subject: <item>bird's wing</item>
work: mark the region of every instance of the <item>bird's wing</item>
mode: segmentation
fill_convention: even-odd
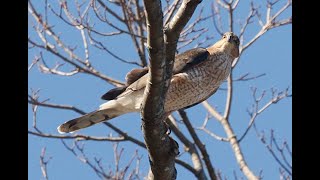
[[[133,69],[129,72],[127,74],[125,78],[126,80],[127,85],[130,85],[146,74],[147,74],[149,69],[148,67],[143,67],[145,68],[137,68]]]
[[[103,95],[102,94],[101,99],[106,100],[112,100],[116,98],[118,96],[123,92],[126,90],[127,86],[123,86],[121,87],[117,87],[110,90]]]
[[[209,52],[204,48],[195,48],[190,50],[189,50],[176,56],[175,59],[173,70],[173,74],[175,74],[183,72],[193,67],[194,66],[199,64],[205,61],[209,55]]]
[[[144,88],[146,85],[148,77],[148,68],[146,67],[144,68],[139,68],[131,70],[126,76],[127,85],[122,87],[115,88],[110,90],[101,97],[102,99],[106,100],[110,100],[125,96],[126,95],[131,93],[131,92],[139,90]],[[187,51],[176,56],[175,59],[173,70],[173,74],[175,75],[176,74],[181,73],[206,60],[209,55],[209,52],[204,48],[196,48]]]
[[[112,100],[116,98],[122,93],[132,84],[143,76],[148,73],[148,67],[143,67],[145,68],[137,68],[133,69],[129,72],[127,74],[125,78],[126,80],[126,85],[121,87],[117,87],[110,90],[103,95],[102,95],[101,99],[108,100]]]
[[[135,91],[141,90],[141,89],[145,88],[148,81],[147,81],[149,77],[148,73],[144,75],[137,80],[133,83],[128,86],[123,93],[122,92],[119,96],[115,97],[117,98],[123,97]]]

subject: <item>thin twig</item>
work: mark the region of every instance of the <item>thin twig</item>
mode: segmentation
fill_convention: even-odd
[[[273,134],[273,130],[271,130],[270,141],[272,141],[268,144],[266,140],[265,134],[264,133],[260,133],[255,125],[254,124],[254,128],[256,132],[257,136],[260,140],[265,146],[267,148],[269,152],[275,160],[280,166],[282,168],[291,176],[292,176],[292,168],[291,166],[287,167],[279,158],[276,154],[272,147],[272,144],[275,143],[274,140]]]
[[[44,148],[46,147],[42,148],[40,158],[40,165],[42,174],[45,179],[48,180],[47,165],[49,161],[51,158],[50,156],[46,161],[45,158],[46,148]]]
[[[76,135],[57,135],[41,133],[30,131],[28,129],[28,134],[31,134],[36,136],[48,138],[65,139],[76,139],[78,141],[85,140],[102,141],[107,141],[116,142],[123,141],[127,141],[129,140],[124,137],[120,136],[121,137],[97,137],[84,135],[80,134]]]
[[[262,93],[260,97],[256,97],[256,92],[257,88],[253,88],[252,97],[253,95],[254,101],[253,108],[251,112],[249,112],[250,117],[251,116],[248,127],[246,129],[243,134],[242,134],[238,140],[239,143],[244,139],[252,126],[259,115],[272,105],[275,104],[281,100],[285,98],[293,96],[289,93],[289,89],[288,88],[283,91],[279,92],[276,96],[274,93],[274,90],[272,90],[273,96],[266,104],[264,104],[262,108],[258,109],[259,106],[261,101],[265,95],[265,91]]]

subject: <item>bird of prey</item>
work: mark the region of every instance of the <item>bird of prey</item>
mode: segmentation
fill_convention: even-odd
[[[229,76],[233,60],[239,56],[239,38],[232,32],[226,32],[218,42],[207,48],[194,48],[178,55],[176,55],[173,70],[173,75],[166,96],[164,107],[165,112],[168,113],[181,109],[185,109],[200,103],[208,98],[217,91],[221,83]],[[101,105],[98,110],[92,112],[64,123],[57,128],[60,133],[67,133],[76,131],[119,116],[131,112],[139,112],[143,97],[145,88],[148,81],[148,68],[142,68],[140,69],[134,69],[127,74],[126,77],[127,82],[125,86],[112,89],[102,96],[101,98],[109,101]]]

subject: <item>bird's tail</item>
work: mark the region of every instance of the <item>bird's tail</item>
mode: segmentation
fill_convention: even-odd
[[[71,133],[78,130],[85,128],[104,121],[114,118],[123,114],[127,113],[127,112],[116,106],[114,102],[109,101],[108,103],[103,104],[103,106],[100,106],[100,109],[89,113],[77,118],[71,120],[64,123],[57,128],[58,132],[62,134],[65,133]]]

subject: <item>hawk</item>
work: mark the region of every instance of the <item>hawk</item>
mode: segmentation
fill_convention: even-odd
[[[239,38],[232,32],[226,32],[218,42],[207,48],[194,48],[178,55],[176,55],[173,70],[173,74],[168,91],[167,91],[164,109],[166,113],[169,113],[181,109],[186,109],[204,101],[216,92],[222,82],[229,76],[233,60],[239,56]],[[109,101],[101,105],[98,110],[92,112],[64,123],[57,128],[60,133],[67,133],[76,131],[119,116],[131,112],[139,112],[148,78],[148,68],[142,68],[140,69],[134,69],[127,74],[126,77],[127,82],[125,86],[112,89],[103,95],[101,98]]]

